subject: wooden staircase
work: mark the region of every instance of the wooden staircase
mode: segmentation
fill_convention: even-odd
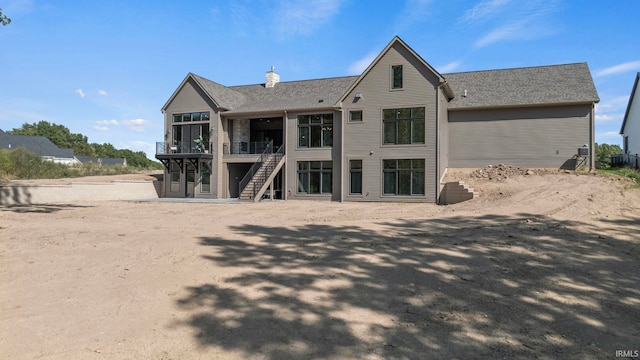
[[[260,200],[278,172],[283,166],[285,162],[284,151],[284,144],[274,154],[272,144],[270,144],[261,155],[260,159],[256,162],[241,181],[240,184],[241,192],[240,190],[239,200],[244,201],[251,201],[256,202]]]

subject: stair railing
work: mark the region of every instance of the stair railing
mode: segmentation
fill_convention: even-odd
[[[262,187],[274,170],[284,155],[284,145],[281,145],[275,153],[273,153],[273,144],[271,141],[265,150],[261,155],[259,160],[254,163],[250,170],[247,173],[240,182],[239,189],[240,187],[239,196],[243,193],[248,186],[250,186],[249,199],[254,199]]]

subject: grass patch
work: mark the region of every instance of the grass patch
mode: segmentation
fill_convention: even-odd
[[[608,169],[602,169],[598,170],[599,172],[611,175],[619,176],[624,177],[628,177],[634,181],[636,187],[640,187],[640,171],[629,168],[610,168]]]
[[[144,169],[135,167],[109,166],[100,166],[91,162],[72,166],[55,163],[44,160],[38,155],[21,148],[13,150],[0,149],[0,179],[12,180],[15,179],[51,179],[90,176],[103,175],[113,175],[134,173]]]

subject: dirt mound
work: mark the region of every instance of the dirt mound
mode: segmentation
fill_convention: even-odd
[[[545,169],[538,169],[526,168],[502,164],[496,165],[498,166],[488,165],[487,167],[478,169],[470,173],[469,177],[473,179],[482,179],[486,180],[499,181],[518,176],[525,176],[536,175],[545,173],[546,175],[552,171]]]

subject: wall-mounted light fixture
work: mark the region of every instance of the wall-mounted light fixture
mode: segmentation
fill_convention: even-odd
[[[361,92],[357,92],[356,94],[355,92],[355,98],[358,99],[362,98],[362,96]]]

